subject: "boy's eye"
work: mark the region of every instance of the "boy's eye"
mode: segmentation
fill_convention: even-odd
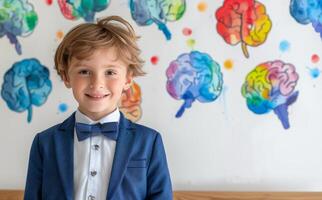
[[[78,72],[79,74],[84,75],[89,75],[91,73],[87,70],[82,70]]]
[[[116,72],[112,70],[109,70],[104,73],[107,75],[115,75],[116,73]]]

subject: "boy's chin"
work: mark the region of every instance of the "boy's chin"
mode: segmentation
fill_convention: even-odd
[[[79,109],[83,114],[93,116],[104,116],[109,114],[116,110],[117,107],[113,107],[109,108],[104,108],[106,109],[102,108],[101,109],[97,108],[89,109],[87,108],[88,109],[83,109],[79,108]]]

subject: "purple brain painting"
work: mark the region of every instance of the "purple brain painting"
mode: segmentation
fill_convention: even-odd
[[[181,54],[176,60],[172,61],[167,69],[166,73],[167,77],[167,82],[166,87],[168,92],[174,99],[179,100],[184,100],[184,103],[178,111],[176,115],[177,119],[182,116],[186,108],[190,108],[195,100],[203,103],[215,101],[221,93],[223,84],[223,76],[221,72],[219,64],[212,59],[208,54],[197,51],[191,51],[193,52]]]

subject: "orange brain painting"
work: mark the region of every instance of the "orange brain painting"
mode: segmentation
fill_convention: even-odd
[[[251,46],[255,47],[260,45],[264,43],[271,29],[272,23],[269,17],[266,13],[265,6],[261,3],[257,1],[251,0],[225,0],[222,6],[216,11],[215,16],[217,20],[217,24],[216,26],[218,33],[222,36],[226,43],[233,45],[237,45],[241,42],[242,50],[246,58],[249,58],[249,54],[246,46]]]
[[[142,112],[140,104],[141,104],[141,90],[138,84],[134,82],[133,83],[129,89],[125,91],[122,95],[122,97],[119,103],[119,107],[121,112],[130,120],[134,122],[138,121],[141,118]]]

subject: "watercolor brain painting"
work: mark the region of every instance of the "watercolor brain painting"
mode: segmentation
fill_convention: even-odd
[[[36,26],[38,21],[38,17],[32,5],[26,0],[0,0],[0,38],[6,36],[9,40],[11,44],[15,45],[16,52],[20,55],[22,54],[21,46],[17,38],[18,36],[22,37],[26,37],[32,33]]]
[[[295,87],[299,78],[299,76],[296,71],[294,65],[286,63],[279,60],[275,60],[277,61],[267,62],[260,64],[253,70],[248,74],[244,83],[242,87],[242,94],[246,99],[247,105],[250,110],[256,114],[264,114],[269,113],[272,109],[280,120],[285,130],[290,127],[288,113],[288,107],[296,101],[298,96],[299,91],[295,91]]]
[[[108,6],[110,2],[110,0],[58,0],[58,3],[61,11],[63,15],[66,19],[72,20],[76,20],[80,18],[84,18],[85,21],[90,22],[94,21],[96,11],[97,12],[99,12],[105,10]]]
[[[130,8],[132,17],[139,26],[145,26],[153,24],[153,23],[157,25],[159,29],[163,32],[167,40],[171,40],[171,34],[169,30],[166,25],[166,21],[176,21],[180,19],[183,15],[185,11],[186,7],[185,0],[130,0]]]
[[[5,73],[3,82],[1,90],[1,94],[2,98],[6,101],[8,107],[12,110],[16,112],[22,112],[26,110],[28,111],[27,121],[31,123],[32,115],[32,105],[39,106],[43,105],[46,101],[52,89],[52,84],[49,78],[49,72],[48,68],[44,66],[36,59],[32,58],[33,59],[25,59],[21,61],[14,63],[12,67]]]
[[[176,115],[177,118],[182,116],[186,108],[190,108],[195,100],[197,100],[202,103],[215,101],[221,93],[223,84],[223,76],[219,64],[212,59],[208,54],[197,51],[191,51],[193,52],[181,54],[176,60],[172,61],[166,71],[167,81],[166,87],[168,92],[174,99],[179,100],[184,100],[183,104],[179,110]]]
[[[314,28],[316,32],[320,33],[320,37],[322,38],[322,1],[320,0],[291,0],[290,7],[290,13],[295,20],[299,23],[302,24],[307,24],[311,23]]]
[[[142,116],[141,101],[141,91],[140,86],[136,83],[134,81],[130,88],[123,93],[120,101],[119,104],[120,111],[129,119],[134,122],[138,121],[141,117]]]
[[[225,0],[222,7],[221,7],[216,11],[215,16],[217,20],[217,26],[216,26],[218,33],[222,36],[226,43],[234,46],[241,43],[243,53],[246,58],[250,57],[246,46],[251,46],[255,47],[260,45],[264,43],[271,29],[272,23],[269,17],[266,13],[265,6],[261,3],[257,1],[251,0]]]

